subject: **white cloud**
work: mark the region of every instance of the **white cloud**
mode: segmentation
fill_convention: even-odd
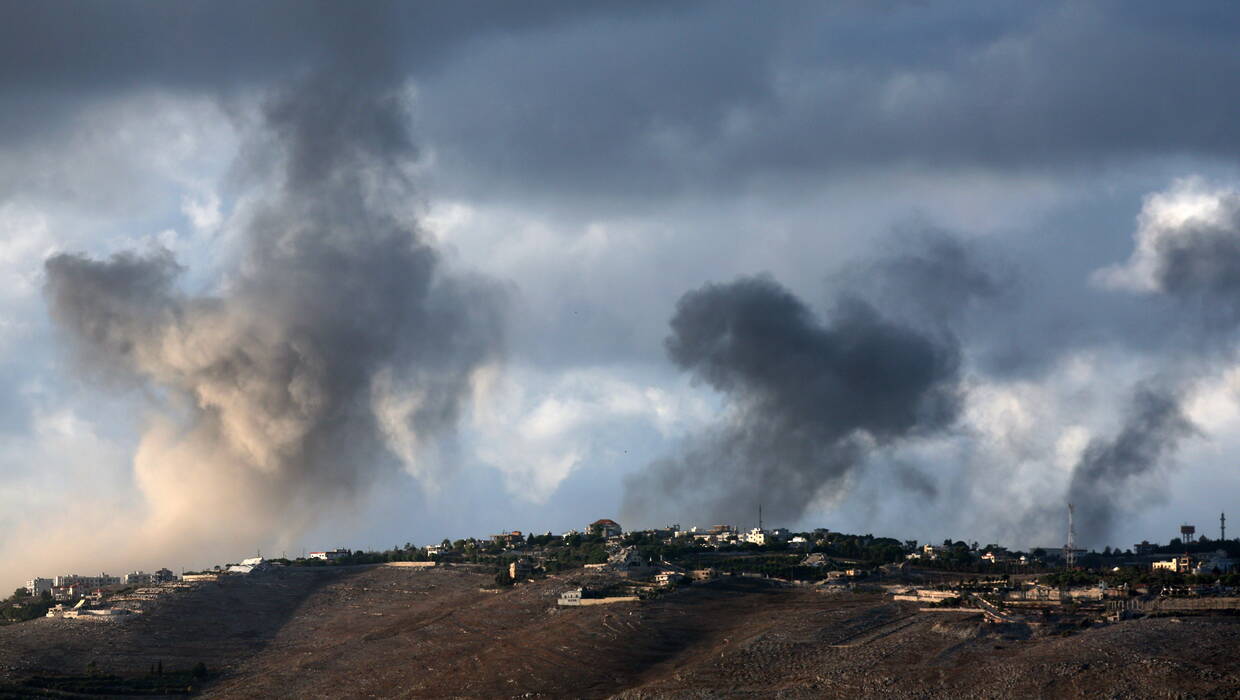
[[[1137,219],[1137,228],[1134,234],[1135,247],[1127,262],[1098,269],[1091,278],[1094,283],[1107,288],[1138,292],[1163,292],[1160,278],[1163,250],[1178,239],[1200,230],[1229,231],[1240,237],[1240,230],[1234,225],[1240,213],[1240,190],[1232,186],[1211,183],[1200,177],[1179,178],[1166,190],[1147,195]]]
[[[634,434],[634,428],[652,430],[668,440],[708,421],[714,407],[693,390],[682,384],[672,391],[663,386],[624,376],[622,372],[603,367],[586,367],[550,374],[527,367],[510,369],[502,376],[493,370],[476,377],[477,399],[469,428],[478,459],[503,473],[510,493],[533,502],[545,502],[572,472],[591,460],[606,462],[627,448],[625,438]]]

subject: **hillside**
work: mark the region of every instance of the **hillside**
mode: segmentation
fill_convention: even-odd
[[[491,577],[463,568],[424,570],[380,566],[371,568],[296,570],[206,585],[160,602],[148,613],[121,624],[44,619],[0,629],[0,669],[14,683],[39,671],[79,673],[90,660],[107,672],[142,674],[158,661],[171,670],[202,661],[216,673],[203,694],[207,697],[718,697],[1001,697],[1017,695],[1145,697],[1176,694],[1226,698],[1240,693],[1240,666],[1232,653],[1240,639],[1240,618],[1216,617],[1138,620],[1056,636],[985,626],[970,615],[920,612],[876,594],[825,594],[806,589],[775,588],[757,580],[730,578],[647,602],[559,609],[554,602],[574,577],[562,576],[494,593],[479,591]]]

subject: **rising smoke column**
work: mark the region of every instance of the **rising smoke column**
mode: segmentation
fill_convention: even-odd
[[[194,536],[251,543],[297,532],[322,507],[349,501],[385,466],[401,460],[408,471],[428,481],[436,474],[424,458],[435,439],[451,429],[470,393],[472,372],[498,358],[502,347],[504,301],[495,284],[448,273],[426,236],[395,213],[410,197],[405,167],[414,155],[401,93],[371,82],[319,77],[300,84],[267,105],[263,136],[240,167],[246,181],[264,183],[257,194],[247,195],[237,261],[218,294],[194,297],[177,290],[178,265],[168,252],[123,253],[104,260],[62,253],[46,261],[46,293],[52,317],[72,343],[79,365],[98,378],[142,386],[151,398],[150,421],[135,459],[135,479],[146,500],[145,536],[150,539]]]
[[[706,433],[689,438],[678,453],[658,461],[627,480],[624,501],[625,517],[642,519],[680,514],[704,521],[744,521],[762,503],[767,513],[788,523],[796,520],[813,500],[837,487],[871,449],[903,438],[944,429],[954,421],[959,405],[958,350],[954,343],[887,321],[868,305],[855,299],[840,302],[827,325],[819,322],[802,302],[771,279],[753,276],[727,284],[708,285],[683,295],[677,306],[666,347],[673,363],[721,393],[727,401],[727,417]]]
[[[1169,190],[1148,196],[1139,215],[1133,252],[1127,262],[1099,270],[1093,279],[1106,287],[1160,296],[1174,304],[1189,344],[1181,354],[1171,357],[1164,375],[1136,386],[1122,428],[1112,439],[1092,441],[1073,470],[1067,498],[1076,503],[1082,541],[1097,543],[1111,537],[1116,516],[1127,505],[1150,498],[1181,442],[1197,433],[1181,404],[1196,383],[1235,360],[1235,332],[1240,322],[1240,190],[1210,185],[1199,178],[1177,180]]]
[[[1110,440],[1096,439],[1089,444],[1074,468],[1069,488],[1069,498],[1076,506],[1076,527],[1085,544],[1104,543],[1111,534],[1117,512],[1123,511],[1125,503],[1131,504],[1147,496],[1181,441],[1196,431],[1180,407],[1180,398],[1173,389],[1151,383],[1138,387],[1133,396],[1120,431]]]

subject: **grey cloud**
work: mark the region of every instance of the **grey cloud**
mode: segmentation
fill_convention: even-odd
[[[173,4],[151,0],[117,3],[100,0],[50,0],[34,3],[6,0],[0,8],[0,83],[11,89],[95,91],[149,83],[174,87],[208,87],[248,81],[276,81],[297,76],[324,64],[341,62],[420,71],[430,70],[469,42],[488,35],[520,32],[531,27],[555,27],[561,22],[594,15],[644,13],[658,6],[647,2],[628,3],[594,2],[566,3],[537,0],[516,5],[502,1],[459,4],[415,4],[384,0],[362,3],[340,3],[327,0],[187,0]]]
[[[855,263],[846,267],[837,275],[833,286],[841,291],[868,299],[890,316],[898,316],[899,320],[933,331],[959,327],[970,321],[969,314],[1011,304],[1017,300],[1017,268],[1001,256],[982,250],[979,242],[961,238],[940,230],[926,229],[898,234],[891,241],[882,255],[867,263]]]
[[[543,184],[612,203],[622,194],[658,195],[745,182],[840,175],[884,166],[1043,168],[1090,166],[1123,158],[1191,154],[1211,159],[1237,152],[1230,126],[1240,115],[1240,102],[1229,98],[1240,55],[1231,48],[1237,19],[1224,3],[1201,3],[1187,9],[1156,3],[929,5],[922,3],[783,3],[756,9],[748,3],[486,3],[450,4],[291,2],[53,2],[0,5],[0,83],[12,100],[4,134],[52,123],[61,96],[145,86],[212,91],[275,83],[333,63],[380,66],[416,79],[424,99],[420,121],[455,184],[482,196],[509,189],[541,192]],[[46,99],[37,120],[18,103]]]
[[[773,518],[794,522],[814,499],[839,486],[872,446],[942,430],[954,421],[959,403],[958,350],[954,345],[887,321],[866,304],[855,300],[841,301],[827,326],[820,323],[802,302],[770,279],[757,277],[722,285],[710,285],[686,294],[678,304],[667,345],[669,355],[679,367],[723,394],[729,403],[729,417],[706,433],[689,439],[679,453],[656,462],[627,480],[624,505],[626,517],[648,518],[677,509],[685,515],[712,520],[743,518],[761,502]]]
[[[530,190],[519,173],[538,173],[536,183],[554,182],[579,194],[650,196],[787,179],[845,177],[876,168],[910,166],[934,170],[977,167],[1029,170],[1082,168],[1129,159],[1189,153],[1210,159],[1237,149],[1227,124],[1240,115],[1240,102],[1231,99],[1230,77],[1240,65],[1224,27],[1235,27],[1235,17],[1221,5],[1205,5],[1183,14],[1162,4],[991,4],[986,10],[919,3],[810,5],[785,3],[756,14],[749,5],[714,3],[684,16],[649,15],[625,21],[600,20],[545,34],[536,43],[497,42],[427,78],[425,125],[452,167],[464,167],[460,187],[475,187],[480,195],[497,186]]]

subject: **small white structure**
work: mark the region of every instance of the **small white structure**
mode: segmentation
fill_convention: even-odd
[[[680,567],[663,562],[658,564],[654,578],[655,583],[659,586],[664,587],[671,586],[685,579],[688,576],[686,570]]]
[[[558,605],[565,606],[580,606],[583,595],[583,588],[576,588],[562,593],[558,601]]]
[[[334,561],[341,559],[350,555],[350,550],[338,548],[333,550],[310,552],[308,558],[313,559],[317,559],[329,561]]]
[[[246,574],[259,573],[269,570],[271,568],[271,564],[261,557],[255,557],[243,560],[240,564],[229,566],[228,571],[232,573]]]

